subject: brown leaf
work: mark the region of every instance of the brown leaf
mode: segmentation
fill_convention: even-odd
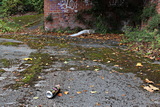
[[[87,90],[83,90],[83,92],[87,92]]]
[[[58,93],[58,97],[59,95],[60,97],[64,95],[62,93]]]

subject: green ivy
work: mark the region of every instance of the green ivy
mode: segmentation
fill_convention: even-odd
[[[153,31],[155,29],[157,29],[160,34],[160,29],[159,31],[160,27],[160,14],[157,14],[155,15],[151,18],[152,19],[148,21],[147,29],[150,29],[148,30]]]
[[[141,18],[143,21],[146,21],[151,17],[157,14],[156,8],[156,4],[148,4],[148,5],[144,7],[142,11]]]

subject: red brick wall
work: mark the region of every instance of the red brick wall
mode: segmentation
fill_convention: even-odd
[[[78,11],[86,9],[90,9],[92,6],[92,2],[91,4],[90,0],[82,0],[84,1],[80,0],[44,0],[44,15],[45,19],[49,14],[52,14],[53,20],[53,22],[49,22],[45,21],[45,27],[47,30],[51,30],[55,28],[64,28],[69,27],[73,28],[77,27],[86,28],[86,26],[82,24],[77,22],[75,18],[75,14],[76,15]]]

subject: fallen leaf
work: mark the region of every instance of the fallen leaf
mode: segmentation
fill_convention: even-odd
[[[90,91],[90,93],[94,94],[98,92],[96,91]]]
[[[110,92],[106,91],[104,92],[107,94]]]
[[[23,60],[27,61],[28,60],[32,60],[32,58],[23,58]]]
[[[119,65],[114,65],[114,67],[119,67]]]
[[[74,96],[70,96],[70,99],[74,98]]]
[[[100,70],[98,69],[93,70],[97,72]]]
[[[94,85],[90,85],[89,87],[94,87]]]
[[[100,103],[96,103],[96,106],[100,106],[101,104]]]
[[[157,91],[160,89],[152,85],[149,85],[152,90]]]
[[[87,90],[83,90],[83,92],[87,92]]]
[[[153,90],[148,86],[144,86],[143,88],[148,91],[150,92],[154,92],[154,90]]]
[[[107,61],[107,63],[110,63],[112,61]]]
[[[136,65],[137,67],[141,67],[144,66],[140,63],[137,63]]]
[[[97,60],[92,60],[95,62],[97,62]]]
[[[66,62],[65,60],[64,64],[68,64],[67,60]]]
[[[64,95],[62,93],[58,93],[59,98],[60,97]]]
[[[83,92],[79,91],[78,90],[77,94],[81,94]]]
[[[33,99],[38,99],[40,97],[33,97]]]
[[[64,94],[66,94],[66,95],[70,93],[67,91],[65,91]]]
[[[122,94],[122,96],[127,96],[124,94]]]
[[[154,82],[149,80],[147,77],[145,80],[146,83],[153,84]]]

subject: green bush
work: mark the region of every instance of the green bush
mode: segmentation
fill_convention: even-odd
[[[10,15],[20,13],[25,13],[30,11],[34,11],[40,13],[44,12],[43,11],[43,0],[2,0],[2,8],[4,15]]]
[[[127,42],[156,42],[160,37],[160,35],[156,33],[156,31],[153,32],[152,30],[152,32],[145,29],[141,30],[140,30],[137,28],[133,28],[127,27],[125,31],[125,35],[127,38]]]
[[[16,13],[20,13],[18,12],[22,13],[24,9],[23,8],[23,2],[20,0],[3,0],[2,3],[2,7],[3,11],[5,14],[6,15],[11,15]]]
[[[160,14],[156,14],[158,15],[154,15],[151,19],[151,21],[150,19],[147,26],[147,30],[148,29],[151,31],[155,30],[153,29],[158,29],[159,31],[160,27]],[[160,34],[160,31],[159,32]]]
[[[143,10],[142,9],[141,19],[144,21],[146,21],[151,17],[157,14],[156,8],[156,4],[150,4],[146,6],[145,6]]]

